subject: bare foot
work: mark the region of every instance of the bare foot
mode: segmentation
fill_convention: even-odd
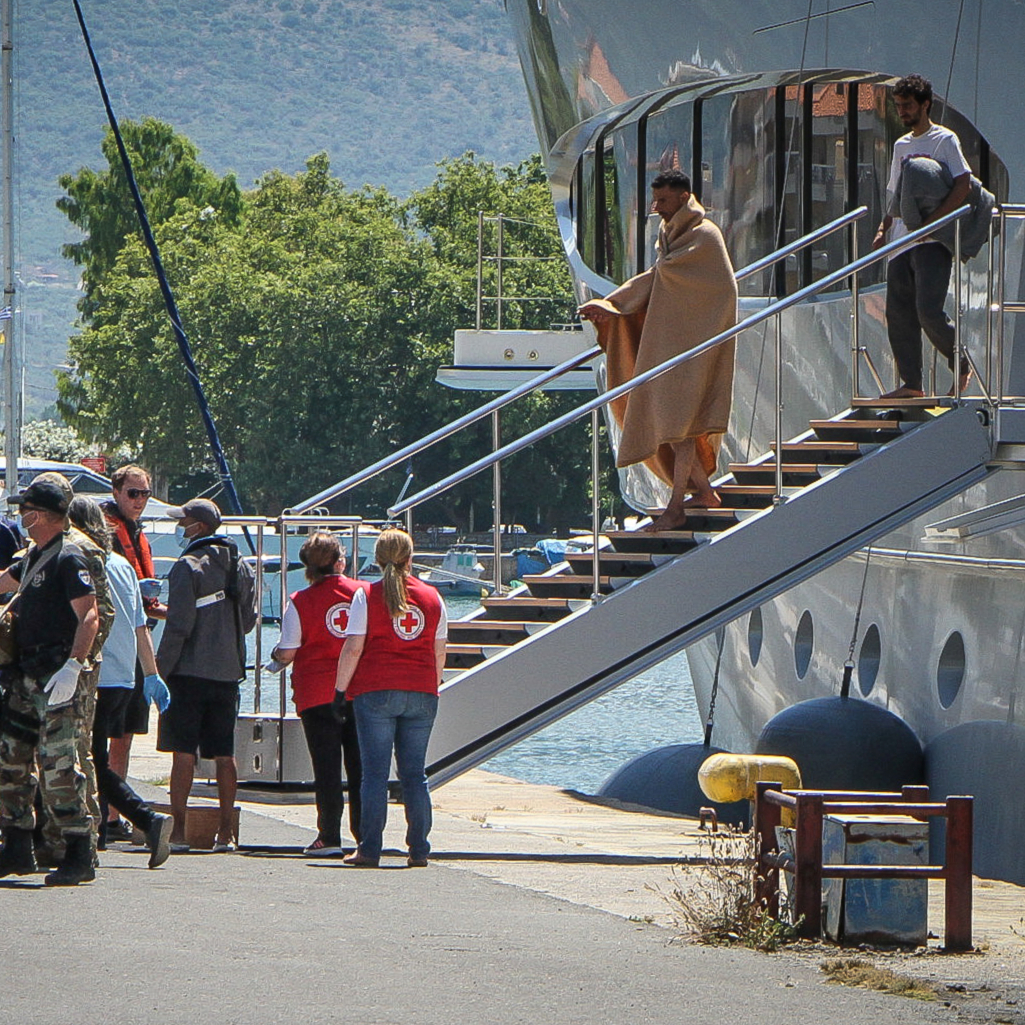
[[[719,508],[722,504],[722,500],[719,494],[714,490],[710,490],[705,493],[695,493],[681,504],[683,508],[693,508],[708,509]]]
[[[968,386],[972,376],[972,372],[971,370],[961,375],[960,382],[960,393],[963,395]],[[946,395],[953,398],[954,394],[953,385]]]
[[[880,396],[883,399],[896,399],[919,398],[924,397],[924,392],[918,389],[914,389],[906,386],[902,386]]]
[[[648,525],[641,529],[645,532],[655,532],[683,530],[686,522],[686,515],[674,509],[666,509]]]

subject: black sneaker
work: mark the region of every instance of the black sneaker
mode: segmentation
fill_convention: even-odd
[[[173,818],[169,815],[154,812],[154,819],[146,833],[146,842],[150,852],[148,867],[152,869],[159,867],[167,860],[170,854],[170,847],[169,840],[173,827]]]
[[[108,822],[106,827],[105,838],[107,842],[133,842],[134,827],[127,821],[119,818],[116,822]]]

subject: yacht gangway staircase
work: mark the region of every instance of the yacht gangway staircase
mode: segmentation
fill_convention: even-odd
[[[862,400],[833,419],[812,421],[809,431],[782,446],[785,501],[776,504],[774,453],[747,464],[733,464],[718,485],[723,507],[688,510],[686,530],[650,533],[642,529],[605,534],[599,549],[599,578],[595,587],[592,552],[573,553],[545,574],[526,576],[523,587],[505,597],[486,597],[478,615],[450,624],[445,683],[428,753],[428,773],[435,783],[444,782],[721,627],[971,486],[991,472],[993,449],[984,411],[970,405],[931,409],[920,403]]]
[[[1000,466],[1025,464],[1025,404],[1006,400],[1001,391],[990,392],[976,366],[982,398],[964,399],[959,381],[948,399],[886,400],[857,398],[830,419],[813,420],[802,434],[784,442],[780,313],[838,283],[850,281],[853,396],[858,396],[858,272],[968,212],[965,206],[930,225],[858,259],[839,269],[746,317],[738,326],[614,388],[412,496],[401,499],[388,512],[396,516],[590,412],[593,479],[598,477],[598,411],[612,399],[760,323],[776,322],[776,427],[771,451],[750,463],[734,464],[717,484],[722,507],[689,509],[684,530],[657,533],[638,530],[599,535],[597,487],[592,483],[593,538],[599,550],[571,555],[546,573],[530,576],[510,595],[484,598],[480,612],[451,624],[439,711],[428,749],[427,770],[435,785],[447,781],[976,484]],[[595,348],[544,373],[300,504],[298,513],[317,507],[484,417],[599,354]],[[738,279],[772,264],[865,215],[862,206],[738,272]],[[1025,302],[1003,303],[1006,312],[1025,312]],[[961,350],[958,312],[955,358]],[[1001,269],[1007,233],[1001,228]],[[954,292],[960,308],[960,275]]]

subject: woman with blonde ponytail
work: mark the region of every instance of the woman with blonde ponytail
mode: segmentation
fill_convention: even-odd
[[[363,771],[359,847],[344,863],[358,867],[377,867],[381,856],[387,808],[389,774],[393,749],[401,785],[406,821],[407,864],[411,867],[426,867],[430,848],[428,837],[432,822],[430,797],[425,772],[427,746],[436,714],[446,648],[447,618],[444,605],[437,591],[412,575],[413,544],[409,535],[400,529],[388,529],[379,534],[374,554],[383,579],[353,596],[344,643],[338,661],[335,692],[353,700]]]

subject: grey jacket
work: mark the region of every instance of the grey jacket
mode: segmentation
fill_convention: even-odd
[[[216,535],[195,540],[177,560],[170,572],[166,622],[157,654],[158,665],[161,675],[166,678],[173,674],[194,676],[217,681],[239,681],[245,673],[244,637],[257,623],[257,607],[253,571],[240,557],[238,562],[237,601],[228,593],[232,557],[223,537]]]
[[[941,204],[953,187],[953,177],[946,166],[929,157],[913,157],[905,163],[888,212],[893,216],[901,217],[909,231],[920,229],[925,218]],[[962,219],[961,253],[963,262],[975,256],[987,241],[995,197],[972,175],[967,201],[972,209]],[[936,231],[934,237],[953,253],[955,245],[955,225],[951,223]]]

